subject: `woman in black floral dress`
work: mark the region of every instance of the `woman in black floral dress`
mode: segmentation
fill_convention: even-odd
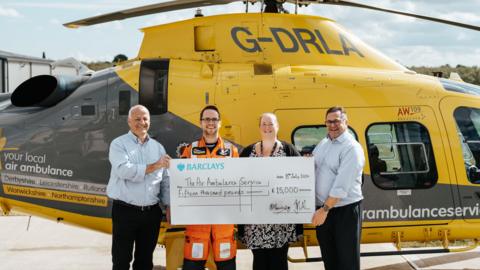
[[[288,270],[288,265],[287,256],[289,243],[297,241],[298,235],[302,233],[302,228],[294,224],[249,224],[247,225],[239,226],[240,235],[241,239],[247,248],[251,249],[253,254],[253,270]],[[277,119],[275,115],[271,113],[264,113],[260,119],[260,127],[261,141],[255,143],[245,148],[240,155],[240,157],[267,157],[296,156],[300,155],[296,149],[291,144],[277,140],[277,135],[279,128]]]

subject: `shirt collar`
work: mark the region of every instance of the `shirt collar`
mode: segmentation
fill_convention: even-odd
[[[129,138],[135,141],[135,143],[140,144],[141,144],[141,143],[138,137],[130,130],[128,133]],[[149,135],[147,134],[146,138],[144,142],[145,143],[147,143],[150,139]]]
[[[342,143],[346,140],[349,135],[349,134],[348,130],[345,130],[341,135],[334,139],[330,138],[329,134],[327,132],[327,138],[333,143],[337,142]]]
[[[202,137],[199,141],[199,142],[198,146],[203,147],[205,147],[207,143],[206,142],[205,138],[202,135]],[[223,148],[223,141],[221,137],[219,135],[216,145],[218,147]]]

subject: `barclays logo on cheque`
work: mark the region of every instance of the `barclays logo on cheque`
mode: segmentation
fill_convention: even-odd
[[[213,163],[205,162],[203,163],[183,164],[184,163],[177,164],[177,169],[180,171],[185,171],[183,170],[190,171],[211,170],[223,170],[225,166],[223,162],[221,163]]]

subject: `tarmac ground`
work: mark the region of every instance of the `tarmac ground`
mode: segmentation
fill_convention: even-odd
[[[28,270],[47,269],[57,270],[70,269],[94,270],[101,269],[111,269],[110,254],[111,237],[110,235],[47,220],[36,217],[22,216],[0,216],[0,269]],[[362,257],[362,269],[375,270],[447,269],[480,269],[480,247],[472,251],[455,253],[370,257]],[[242,270],[251,269],[252,257],[250,250],[239,250],[237,257],[237,269]],[[313,263],[289,263],[289,270],[319,270],[324,269],[321,262]],[[376,251],[394,251],[393,244],[363,244],[361,252]],[[159,246],[155,251],[154,262],[156,270],[165,270],[165,250]],[[299,248],[290,248],[289,257],[298,258],[303,257],[303,251]],[[308,249],[310,257],[319,257],[320,253],[318,248],[313,247]]]

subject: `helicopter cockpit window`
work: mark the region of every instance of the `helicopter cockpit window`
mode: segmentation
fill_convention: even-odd
[[[369,127],[367,131],[367,148],[372,180],[377,186],[383,189],[420,189],[432,187],[437,181],[437,172],[431,143],[428,131],[424,126],[418,123],[408,122],[406,123],[390,123],[374,124]]]
[[[295,146],[299,152],[303,155],[307,155],[311,154],[314,149],[319,142],[327,135],[327,129],[325,125],[318,125],[314,126],[302,126],[298,127],[293,131],[292,136],[292,141]],[[358,140],[356,133],[349,127],[348,131]]]
[[[169,62],[166,60],[153,60],[148,61],[146,60],[142,62],[141,68],[140,79],[139,104],[146,106],[152,115],[159,115],[168,112],[168,104],[167,100],[168,94],[168,70]]]
[[[464,107],[460,107],[455,110],[454,115],[456,121],[458,133],[462,149],[465,168],[468,180],[473,183],[480,184],[480,168],[479,170],[480,162],[480,109],[476,109]]]

